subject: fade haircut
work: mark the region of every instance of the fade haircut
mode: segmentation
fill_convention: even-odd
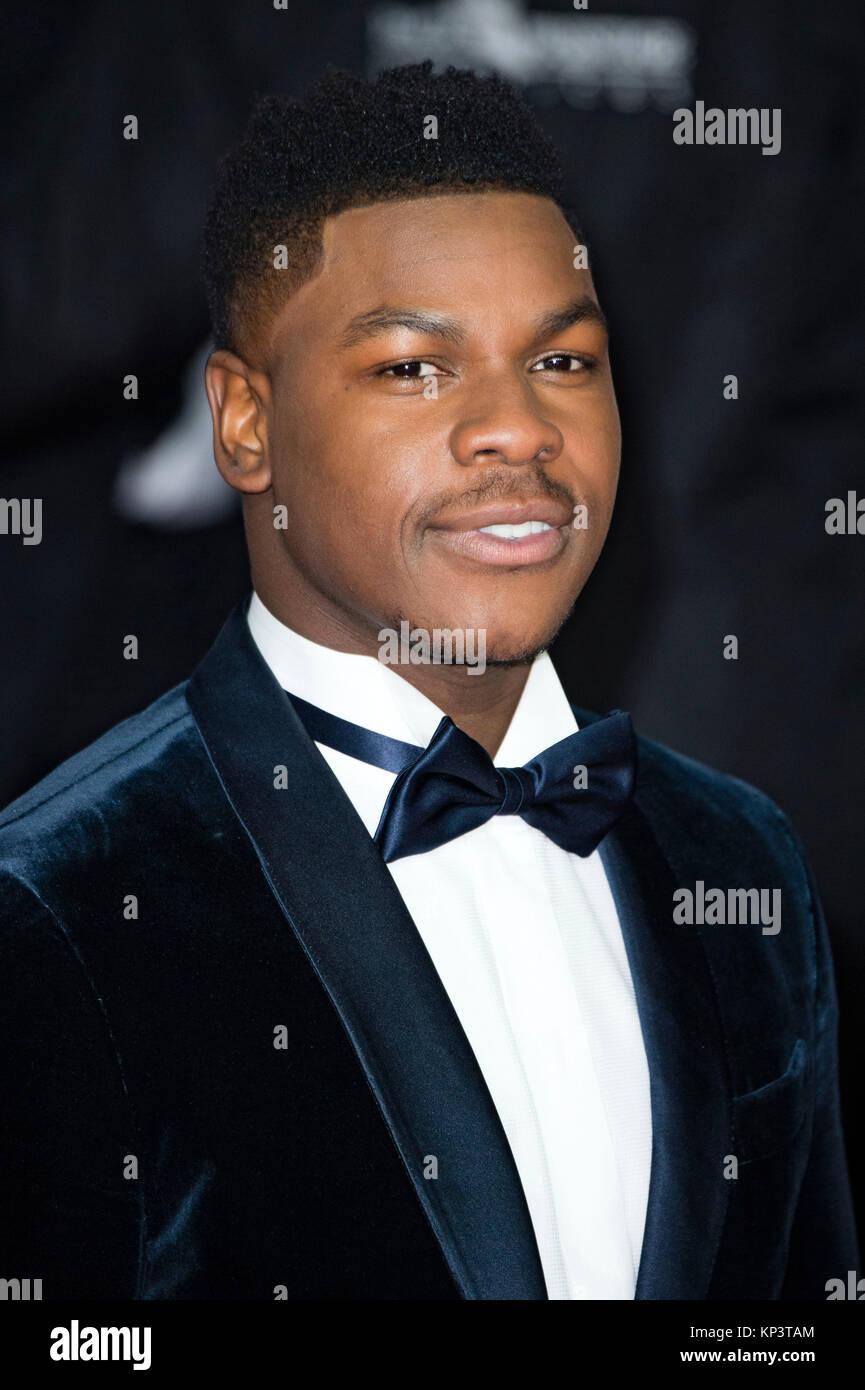
[[[300,102],[282,95],[258,96],[242,140],[228,151],[220,165],[205,224],[203,269],[215,345],[241,354],[262,335],[288,297],[314,274],[322,252],[322,228],[325,218],[346,209],[394,199],[451,192],[515,191],[545,196],[563,206],[561,167],[554,147],[521,95],[497,75],[484,76],[451,67],[436,75],[430,62],[383,70],[372,81],[329,66]],[[437,118],[437,139],[424,137],[424,121],[429,115]],[[274,268],[275,247],[285,246],[285,268]],[[576,235],[580,235],[571,209],[565,210]]]

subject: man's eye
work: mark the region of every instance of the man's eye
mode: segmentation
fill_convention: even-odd
[[[577,372],[589,369],[591,364],[588,360],[574,354],[566,353],[554,353],[546,356],[533,366],[532,370],[551,370],[563,372]]]
[[[399,380],[408,380],[431,376],[436,374],[435,364],[419,359],[413,359],[401,362],[384,369],[378,374],[383,375],[390,375]]]

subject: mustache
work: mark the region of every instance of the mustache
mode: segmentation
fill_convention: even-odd
[[[505,501],[512,498],[528,501],[543,497],[566,505],[571,512],[578,501],[564,484],[549,478],[539,467],[534,467],[531,472],[516,474],[507,467],[496,473],[489,473],[473,487],[462,493],[447,492],[436,495],[425,504],[418,518],[418,524],[427,524],[442,512],[468,510],[479,503]]]

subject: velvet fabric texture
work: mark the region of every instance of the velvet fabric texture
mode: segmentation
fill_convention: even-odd
[[[241,604],[193,677],[59,768],[0,815],[0,945],[3,983],[0,1255],[3,1277],[42,1278],[44,1298],[239,1299],[468,1299],[543,1300],[547,1295],[525,1198],[503,1129],[458,1018],[377,848],[252,642]],[[649,1063],[653,1128],[652,1176],[636,1299],[826,1299],[825,1282],[859,1268],[838,1107],[835,994],[828,939],[814,885],[796,835],[777,807],[758,791],[641,738],[635,798],[600,846],[621,921]],[[780,888],[781,930],[769,935],[758,925],[686,925],[673,920],[675,890]],[[581,728],[598,717],[575,708]]]

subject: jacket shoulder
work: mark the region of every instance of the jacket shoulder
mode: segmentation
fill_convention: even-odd
[[[691,853],[750,859],[767,856],[798,879],[807,869],[807,860],[799,836],[785,813],[767,794],[741,778],[720,771],[638,733],[637,738],[638,767],[635,800],[649,822],[660,845],[674,858]],[[573,706],[580,727],[600,717],[594,713]]]
[[[123,721],[64,762],[0,812],[0,864],[14,862],[37,838],[42,842],[59,829],[105,811],[112,801],[119,808],[116,792],[143,777],[152,778],[153,770],[163,763],[169,746],[176,753],[178,743],[195,732],[195,725],[185,697],[186,682],[182,682],[135,715]]]
[[[636,800],[650,822],[659,843],[672,859],[714,861],[754,872],[777,872],[785,883],[795,883],[807,902],[811,895],[806,882],[809,872],[807,858],[799,836],[787,815],[766,793],[741,778],[720,771],[647,738],[638,737],[639,761]]]
[[[754,817],[786,822],[785,814],[768,795],[752,784],[734,775],[723,772],[644,736],[638,736],[638,787],[643,796],[657,798],[670,797],[686,801],[692,811],[702,810],[714,816]]]

